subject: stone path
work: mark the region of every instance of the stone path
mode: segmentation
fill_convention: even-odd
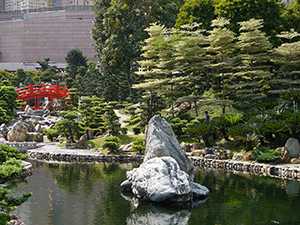
[[[123,127],[127,125],[127,123],[123,121],[129,119],[130,117],[126,115],[120,113],[119,110],[114,110],[114,111],[119,118],[120,118],[119,121],[121,125],[121,127]],[[129,135],[134,135],[134,134],[133,132],[128,130],[127,133]]]

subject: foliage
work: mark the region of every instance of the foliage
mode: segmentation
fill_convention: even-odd
[[[76,77],[78,70],[79,67],[82,66],[85,68],[87,68],[88,67],[87,62],[87,57],[83,55],[82,51],[78,49],[71,49],[71,50],[67,52],[66,60],[67,64],[66,71],[69,77],[73,79]]]
[[[118,149],[119,149],[121,140],[118,137],[114,136],[109,136],[111,137],[106,137],[104,140],[104,142],[102,146],[104,148],[106,148],[112,151],[114,151]]]
[[[169,123],[172,128],[176,136],[179,137],[184,134],[184,133],[183,129],[184,131],[185,126],[188,121],[183,119],[182,121],[181,119],[177,117],[172,119],[171,119]]]
[[[48,140],[49,140],[53,141],[53,138],[56,137],[56,138],[61,134],[57,131],[59,130],[53,129],[44,129],[43,132],[43,134],[47,136]]]
[[[201,25],[200,29],[210,29],[211,21],[216,18],[215,9],[213,0],[189,0],[184,3],[184,4],[180,9],[180,11],[176,20],[176,22],[175,26],[178,30],[182,25],[187,24],[191,24],[195,22],[200,23]]]
[[[133,141],[132,150],[135,151],[139,152],[140,154],[145,151],[146,147],[147,146],[143,143],[145,143],[145,139],[141,137],[137,138]]]
[[[2,144],[0,146],[0,163],[4,163],[5,162],[11,158],[21,159],[25,159],[27,156],[28,155],[19,153],[19,149],[17,148]]]
[[[264,162],[268,163],[274,161],[276,159],[280,158],[280,152],[276,151],[272,149],[269,149],[265,147],[260,147],[253,150],[252,151],[252,157],[258,161],[259,162]]]
[[[119,122],[119,118],[115,113],[113,110],[113,106],[112,104],[108,104],[105,108],[104,119],[104,127],[107,131],[107,132],[112,134],[113,135],[117,135],[120,130],[121,124]]]
[[[37,61],[38,65],[39,63],[41,67],[41,71],[43,71],[43,72],[47,70],[50,66],[49,65],[50,58],[45,58],[44,60],[46,61]]]
[[[139,127],[133,127],[132,130],[133,128],[133,132],[136,136],[137,135],[141,133],[141,128]]]
[[[181,0],[172,1],[168,0],[157,0],[149,2],[145,1],[127,1],[123,0],[119,1],[97,0],[95,3],[95,15],[94,26],[92,29],[92,36],[95,41],[94,48],[100,63],[100,72],[105,79],[105,83],[109,82],[115,86],[115,90],[123,89],[122,101],[132,94],[132,79],[134,76],[133,72],[138,69],[136,61],[140,56],[141,52],[141,47],[142,41],[148,36],[144,30],[149,24],[159,21],[169,27],[173,27],[178,12],[183,3]],[[117,96],[111,96],[111,94],[118,93],[106,91],[107,100],[119,100]],[[123,94],[127,89],[126,95]]]
[[[0,167],[0,183],[6,182],[8,180],[13,178],[22,171],[21,163],[21,159],[24,159],[28,156],[25,154],[20,154],[17,148],[5,145],[0,145],[0,164],[2,164]],[[8,191],[1,184],[0,189],[0,203],[1,201],[0,208],[0,224],[6,224],[11,218],[9,212],[18,209],[15,207],[20,205],[28,199],[32,194],[25,194],[21,197],[16,197],[8,196]]]
[[[16,210],[18,208],[15,206],[18,206],[22,204],[24,202],[28,200],[28,198],[33,194],[29,193],[23,194],[22,197],[16,197],[8,196],[9,191],[7,190],[2,186],[0,186],[0,201],[1,199],[0,209],[1,213],[0,214],[0,224],[3,225],[7,224],[8,221],[11,220],[11,216],[10,216],[9,212]]]
[[[59,112],[59,115],[63,117],[63,119],[58,121],[55,125],[54,128],[55,129],[61,134],[61,133],[65,133],[69,136],[69,140],[72,142],[74,142],[74,133],[77,134],[77,138],[79,138],[79,133],[82,128],[79,123],[76,120],[78,116],[76,111],[72,111],[66,110],[68,111],[63,111]]]
[[[212,147],[212,138],[215,137],[215,139],[217,134],[216,131],[215,126],[213,122],[210,122],[206,123],[196,118],[197,119],[193,120],[186,124],[186,128],[182,129],[189,134],[194,136],[196,138],[196,142],[198,143],[202,142],[200,141],[201,139],[199,138],[202,138],[204,143],[206,147]]]
[[[263,19],[265,23],[263,30],[267,35],[272,37],[274,43],[276,39],[275,35],[280,31],[282,23],[281,15],[283,11],[283,5],[277,0],[262,0],[258,1],[254,0],[219,0],[215,5],[216,13],[219,17],[223,17],[227,19],[230,19],[231,23],[230,27],[233,31],[237,33],[239,29],[237,23],[243,21],[247,21],[253,18],[256,19]]]
[[[131,119],[129,123],[131,125],[133,125],[139,123],[141,121],[141,117],[137,116],[138,117],[132,118]]]
[[[213,19],[212,24],[213,30],[208,31],[209,33],[208,39],[210,44],[206,49],[209,55],[207,58],[211,60],[211,64],[206,66],[213,71],[217,71],[217,73],[212,74],[220,80],[218,85],[220,88],[222,98],[221,102],[224,104],[223,109],[223,115],[225,112],[225,104],[232,104],[228,99],[228,90],[230,85],[227,83],[227,79],[232,75],[231,71],[234,60],[232,60],[234,55],[235,47],[235,33],[228,28],[228,26],[230,23],[229,19],[222,18],[218,18],[214,20]],[[213,89],[218,90],[218,87]]]

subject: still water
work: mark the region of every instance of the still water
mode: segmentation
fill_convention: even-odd
[[[237,174],[222,170],[209,170],[202,168],[195,168],[195,181],[209,188],[210,194],[207,200],[194,207],[165,206],[143,203],[137,207],[128,200],[131,196],[125,196],[119,186],[122,181],[126,179],[126,171],[137,166],[130,164],[113,164],[109,163],[97,164],[50,164],[32,161],[34,168],[34,174],[22,182],[13,182],[9,186],[12,195],[16,196],[20,193],[33,192],[32,196],[13,213],[27,225],[87,225],[110,224],[114,225],[125,224],[143,224],[160,225],[178,224],[183,225],[188,224],[227,225],[284,224],[300,224],[300,201],[299,192],[300,186],[298,181],[289,181],[252,175]]]

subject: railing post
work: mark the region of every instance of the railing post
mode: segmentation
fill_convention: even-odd
[[[33,85],[31,84],[28,85],[29,94],[33,94]]]

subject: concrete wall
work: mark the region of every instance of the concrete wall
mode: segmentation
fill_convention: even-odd
[[[34,63],[48,57],[54,62],[61,63],[65,63],[65,58],[68,51],[75,48],[79,48],[88,59],[97,62],[97,60],[94,56],[95,53],[92,46],[94,41],[91,37],[91,32],[93,16],[93,10],[63,10],[59,11],[55,11],[30,13],[23,14],[23,20],[11,20],[6,18],[19,17],[21,14],[7,13],[0,15],[0,63],[11,63],[32,62]]]

